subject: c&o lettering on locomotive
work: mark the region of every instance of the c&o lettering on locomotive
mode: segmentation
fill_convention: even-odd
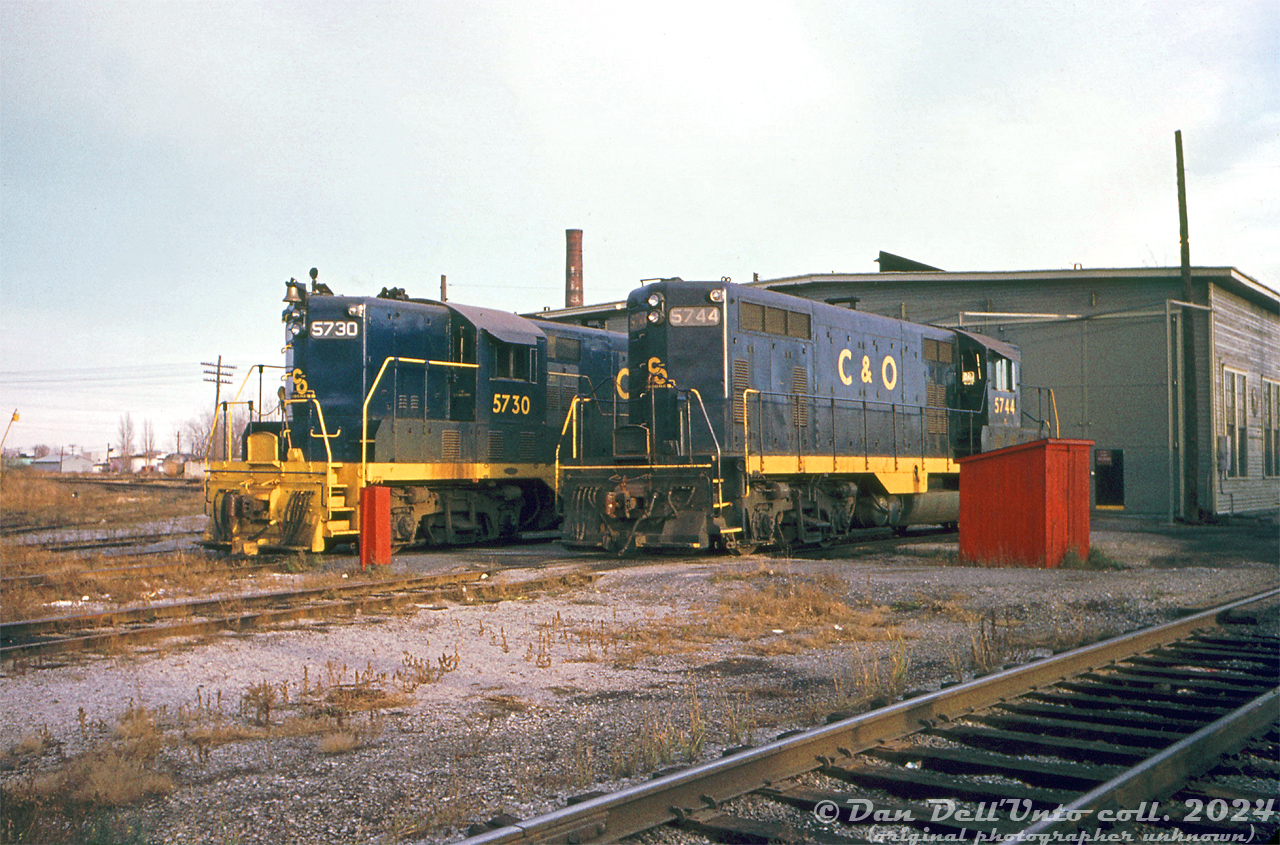
[[[669,379],[667,371],[661,359],[655,356],[650,358],[647,363],[648,375],[648,386],[651,388],[674,386]]]
[[[493,402],[492,413],[499,414],[526,415],[530,413],[530,399],[528,395],[510,394],[502,394],[498,393],[493,395]]]
[[[300,368],[296,368],[289,374],[293,382],[294,395],[300,397],[310,397],[315,394],[309,390],[307,381],[303,372]]]
[[[882,381],[886,390],[892,391],[895,388],[898,376],[896,362],[893,356],[885,356],[882,362],[881,371]]]
[[[898,372],[896,361],[893,356],[885,356],[881,365],[881,377],[884,388],[891,391],[896,387]],[[844,385],[849,386],[853,384],[854,378],[852,374],[846,370],[846,365],[853,360],[853,353],[847,347],[839,353],[837,364],[839,378]],[[873,382],[874,378],[870,356],[862,355],[859,377],[862,383],[869,384]]]
[[[618,372],[615,378],[615,386],[618,397],[624,401],[630,399],[629,391],[626,386],[629,375],[629,368],[623,367]]]

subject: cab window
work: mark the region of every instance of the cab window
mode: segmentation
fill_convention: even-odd
[[[1014,362],[1007,358],[993,354],[993,389],[1008,392],[1012,391],[1016,388]]]
[[[534,371],[532,360],[535,350],[527,346],[492,339],[491,354],[491,377],[497,379],[509,379],[529,382],[534,380],[531,375]]]

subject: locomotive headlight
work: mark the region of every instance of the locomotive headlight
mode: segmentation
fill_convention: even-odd
[[[714,303],[723,303],[725,300],[725,289],[713,289],[708,294],[709,300]]]
[[[647,304],[652,308],[657,308],[661,306],[663,302],[663,296],[659,293],[655,293],[650,294],[647,300]]]
[[[653,310],[647,313],[647,319],[649,323],[656,324],[661,322],[663,318],[663,313],[659,310]]]

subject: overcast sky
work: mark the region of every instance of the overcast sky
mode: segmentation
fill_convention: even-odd
[[[123,414],[154,423],[161,445],[172,446],[174,428],[213,404],[199,361],[281,364],[283,283],[315,266],[336,293],[373,295],[386,285],[433,298],[447,273],[451,299],[523,312],[563,305],[565,228],[583,228],[587,302],[620,299],[644,277],[769,279],[811,272],[875,272],[878,250],[890,251],[951,270],[1175,266],[1179,258],[1173,131],[1184,132],[1193,264],[1232,267],[1280,289],[1280,2],[1088,2],[725,2],[105,3],[0,0],[0,355],[0,414],[21,413],[6,446],[87,445],[102,453]]]

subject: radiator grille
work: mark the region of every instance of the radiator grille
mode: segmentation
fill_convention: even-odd
[[[750,372],[749,361],[742,359],[733,359],[732,367],[733,419],[735,423],[743,423],[745,419],[744,400],[745,392],[750,386]]]
[[[926,411],[928,434],[946,434],[948,430],[946,404],[946,391],[944,385],[929,382],[926,386],[926,397],[928,407]]]
[[[461,458],[461,435],[459,431],[455,430],[446,430],[441,432],[441,448],[442,460],[447,461],[459,461]]]
[[[536,443],[537,437],[535,432],[526,431],[520,433],[519,450],[519,460],[526,463],[535,461],[537,454]]]
[[[807,371],[800,367],[793,367],[792,381],[793,423],[800,428],[808,427],[809,422],[809,407],[807,377]]]
[[[495,462],[502,462],[505,458],[505,432],[498,430],[493,430],[489,432],[488,441],[488,461],[492,463]]]

